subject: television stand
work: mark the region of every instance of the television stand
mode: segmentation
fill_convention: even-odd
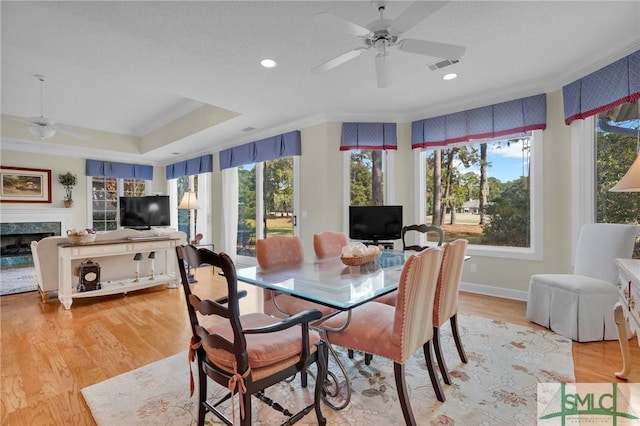
[[[377,246],[382,246],[383,249],[387,249],[392,250],[394,249],[394,243],[392,242],[371,241],[370,241],[363,241],[362,243],[366,246],[374,245]]]

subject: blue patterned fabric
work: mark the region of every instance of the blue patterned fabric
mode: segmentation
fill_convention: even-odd
[[[213,160],[213,156],[210,154],[171,164],[166,166],[166,179],[176,179],[185,176],[197,175],[203,173],[212,172],[213,168],[212,164]]]
[[[86,175],[88,176],[109,177],[131,179],[136,179],[153,180],[153,166],[132,164],[104,161],[86,159]]]
[[[468,141],[474,139],[483,139],[525,133],[534,130],[544,130],[546,126],[546,93],[534,96],[515,100],[422,120],[412,122],[412,149],[440,147]]]
[[[296,130],[288,133],[275,136],[252,142],[246,144],[221,151],[219,155],[220,159],[220,170],[244,165],[297,155],[301,155],[301,132]]]
[[[355,149],[378,150],[396,150],[397,146],[396,123],[343,123],[342,128],[342,133],[340,151],[346,151]]]
[[[563,94],[565,123],[569,124],[576,119],[583,119],[608,110],[616,106],[626,103],[632,103],[640,99],[640,50],[563,87]]]

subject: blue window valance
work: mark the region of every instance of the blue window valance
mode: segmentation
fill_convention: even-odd
[[[565,123],[569,124],[576,119],[583,119],[608,110],[616,106],[626,103],[632,103],[640,99],[640,50],[605,67],[567,85],[563,87],[563,94]]]
[[[297,155],[301,155],[301,132],[297,130],[291,132],[267,138],[224,150],[220,152],[220,170],[234,167]]]
[[[180,177],[195,175],[202,173],[212,172],[213,168],[212,165],[213,157],[210,153],[202,156],[179,162],[167,165],[166,168],[166,179],[176,179]]]
[[[538,95],[487,106],[412,122],[412,149],[440,147],[476,139],[484,139],[528,132],[534,130],[544,130],[546,126],[546,94]]]
[[[89,176],[108,177],[119,178],[153,180],[153,167],[148,165],[143,165],[122,163],[87,159],[86,162],[86,175]]]
[[[343,123],[340,150],[345,151],[356,149],[377,150],[396,150],[397,146],[396,123]]]

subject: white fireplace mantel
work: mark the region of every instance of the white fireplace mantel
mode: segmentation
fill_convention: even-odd
[[[38,209],[0,209],[0,223],[20,223],[43,222],[61,222],[61,235],[66,235],[66,231],[71,228],[71,222],[73,211],[72,209],[64,208],[42,208]]]

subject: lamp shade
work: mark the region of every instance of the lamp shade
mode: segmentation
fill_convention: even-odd
[[[133,260],[138,261],[142,260],[143,258],[143,257],[141,253],[136,253],[133,259]]]
[[[614,187],[608,190],[614,192],[640,192],[640,153],[638,153],[637,157],[627,172]]]
[[[156,259],[156,253],[157,252],[153,251],[149,253],[148,258],[151,259]]]
[[[196,195],[194,191],[186,191],[184,195],[179,205],[178,204],[178,209],[187,210],[199,209],[199,207]]]

